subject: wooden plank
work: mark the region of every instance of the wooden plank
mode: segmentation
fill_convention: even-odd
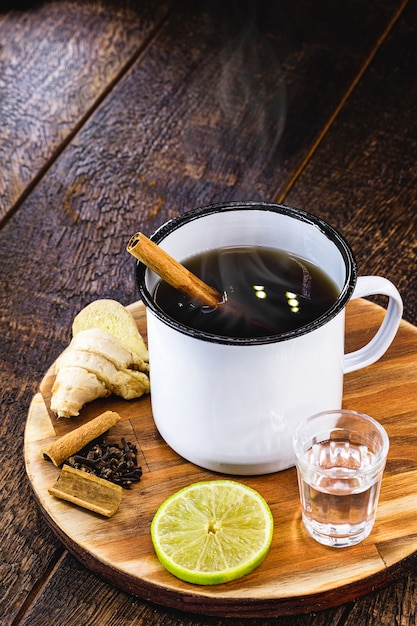
[[[375,11],[367,4],[355,3],[336,12],[330,2],[319,7],[305,0],[303,6],[287,3],[278,13],[270,3],[262,3],[254,15],[226,15],[220,4],[185,7],[165,35],[171,62],[166,64],[167,49],[154,48],[162,57],[153,57],[145,85],[143,69],[131,79],[129,92],[120,102],[123,110],[113,112],[119,119],[126,115],[133,121],[141,119],[137,149],[126,164],[125,157],[117,164],[129,167],[121,181],[122,188],[135,178],[141,185],[155,187],[155,181],[185,174],[186,208],[224,194],[224,188],[236,198],[235,191],[254,199],[270,196],[283,186],[330,116],[358,71],[363,58],[388,20],[396,4],[395,0],[387,0]],[[53,4],[30,14],[30,21],[22,13],[10,13],[2,26],[3,38],[8,42],[5,51],[21,69],[6,80],[7,99],[3,100],[0,116],[5,132],[0,154],[3,180],[0,189],[2,216],[13,206],[78,127],[135,53],[152,28],[153,22],[144,22],[146,7],[139,16],[132,11],[112,13],[95,7],[69,3],[64,7]],[[73,198],[86,195],[86,183],[92,174],[83,167],[83,176],[68,184],[66,209],[70,211]],[[146,175],[136,161],[143,161],[143,149],[154,159],[158,156],[153,175]],[[156,211],[162,200],[173,205],[164,192],[154,188],[150,198]],[[175,124],[171,116],[164,124],[164,102],[168,99],[178,114]],[[163,155],[153,130],[159,127],[164,147]],[[120,133],[116,120],[102,120],[105,125]],[[179,82],[187,86],[187,98],[175,86]],[[155,64],[165,66],[161,74],[154,75]],[[94,148],[96,141],[90,134],[85,141]],[[218,159],[221,154],[223,175],[219,177]],[[307,34],[304,22],[312,24]],[[203,27],[206,37],[198,37]],[[92,157],[87,153],[80,163]]]
[[[301,522],[298,490],[295,469],[258,477],[232,477],[258,490],[270,505],[274,517],[275,531],[271,549],[263,564],[248,576],[225,585],[204,587],[183,583],[165,571],[154,554],[150,536],[150,522],[159,505],[176,490],[197,481],[215,479],[216,475],[187,462],[171,450],[159,436],[152,418],[149,397],[130,402],[121,401],[114,398],[94,402],[84,408],[79,419],[58,421],[49,409],[53,371],[48,372],[31,404],[25,436],[25,455],[27,470],[37,500],[49,524],[70,551],[89,567],[117,586],[157,603],[210,615],[260,617],[267,611],[271,616],[298,613],[300,605],[308,611],[340,604],[386,585],[403,572],[405,559],[411,564],[417,550],[417,534],[415,530],[415,510],[417,503],[417,465],[413,453],[417,443],[416,428],[417,413],[414,408],[414,392],[417,388],[417,369],[416,365],[417,329],[403,321],[394,345],[381,360],[372,366],[346,376],[344,406],[367,412],[383,423],[390,437],[390,450],[382,487],[376,522],[371,535],[359,545],[342,551],[322,547],[308,536]],[[105,409],[116,410],[123,420],[112,429],[111,438],[129,437],[138,446],[143,473],[140,483],[124,495],[119,511],[109,520],[52,497],[47,490],[61,471],[43,459],[40,450],[49,442],[101,413]],[[359,299],[348,305],[350,331],[366,343],[369,332],[378,328],[383,312],[377,305]],[[145,316],[143,304],[131,307],[141,331],[145,331]],[[380,385],[380,370],[384,377],[384,384]]]
[[[139,12],[128,2],[116,3],[78,2],[50,2],[20,7],[13,3],[16,10],[6,14],[0,22],[0,37],[4,62],[1,78],[0,117],[1,132],[0,153],[0,222],[44,172],[58,153],[96,106],[141,48],[166,12],[169,1],[143,2]]]
[[[330,609],[308,615],[299,615],[294,623],[294,617],[278,617],[272,618],[266,615],[259,619],[208,617],[201,615],[188,615],[181,611],[177,611],[146,602],[118,589],[112,585],[105,582],[96,575],[85,568],[68,553],[59,564],[59,572],[53,572],[38,596],[25,615],[24,624],[42,624],[42,619],[50,618],[51,623],[63,624],[75,621],[84,624],[92,619],[88,607],[95,607],[94,619],[103,624],[113,623],[117,626],[157,626],[168,626],[265,626],[270,623],[281,626],[318,626],[340,626],[346,614],[342,608]],[[71,588],[71,593],[66,593],[63,601],[62,581],[66,581]],[[374,626],[380,626],[380,623],[364,621],[356,623],[370,623]],[[82,597],[82,604],[77,600]]]
[[[274,3],[260,2],[254,16],[227,11],[227,3],[185,3],[170,19],[155,41],[72,144],[59,164],[58,177],[68,183],[56,193],[58,201],[74,220],[82,221],[101,211],[116,211],[125,223],[133,214],[139,224],[145,220],[148,233],[168,217],[201,204],[224,199],[265,199],[279,194],[298,167],[361,68],[361,64],[395,11],[399,0],[387,0],[379,7],[357,2],[335,8],[327,0],[318,8],[316,3],[304,0],[302,4],[287,1],[277,9]],[[99,149],[102,156],[99,172],[92,164]],[[358,39],[357,24],[361,25]]]
[[[285,198],[285,202],[312,212],[331,222],[350,242],[357,260],[360,274],[380,274],[390,279],[397,285],[404,299],[404,317],[415,324],[417,308],[417,274],[415,270],[417,255],[416,235],[417,229],[417,213],[415,209],[417,181],[416,161],[417,157],[417,87],[415,76],[417,53],[414,43],[417,26],[417,8],[414,2],[404,4],[403,12],[376,54],[373,62],[311,160]]]

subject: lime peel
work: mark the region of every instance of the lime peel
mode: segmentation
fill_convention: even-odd
[[[239,578],[253,571],[265,558],[270,548],[273,532],[273,518],[267,502],[257,491],[239,482],[230,480],[214,480],[195,483],[184,488],[170,496],[159,508],[154,517],[151,526],[151,537],[157,557],[165,569],[180,579],[194,584],[207,585],[222,584]]]

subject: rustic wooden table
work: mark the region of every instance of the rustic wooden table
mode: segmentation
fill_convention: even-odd
[[[0,620],[2,624],[141,624],[190,625],[231,624],[322,626],[416,624],[417,580],[413,557],[386,587],[344,605],[307,614],[250,619],[194,615],[152,604],[108,584],[68,553],[46,523],[34,499],[24,466],[23,437],[29,405],[46,371],[68,342],[72,319],[80,308],[98,297],[112,297],[127,305],[136,299],[132,260],[124,250],[128,239],[137,229],[149,234],[167,218],[211,202],[235,200],[280,201],[309,211],[329,221],[351,242],[361,274],[381,274],[391,279],[403,294],[405,319],[417,326],[417,215],[415,205],[417,198],[417,4],[409,0],[350,0],[340,4],[328,0],[271,2],[140,0],[46,0],[35,2],[4,2],[0,4],[0,303],[0,403],[0,481],[1,499]],[[410,450],[410,467],[417,468]]]

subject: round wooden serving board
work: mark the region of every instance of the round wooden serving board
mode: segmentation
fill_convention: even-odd
[[[150,523],[159,505],[173,492],[196,481],[218,479],[219,475],[202,469],[184,460],[171,450],[160,437],[153,422],[149,397],[127,402],[113,397],[93,402],[85,407],[78,418],[57,420],[50,410],[50,392],[54,377],[53,367],[47,372],[30,406],[25,433],[25,457],[27,472],[36,498],[47,521],[69,551],[90,569],[120,588],[150,601],[190,612],[211,615],[248,617],[296,614],[338,605],[382,587],[411,568],[417,551],[417,328],[403,321],[397,336],[387,353],[377,364],[345,376],[344,407],[370,414],[384,425],[390,437],[390,451],[382,486],[376,522],[372,533],[362,544],[349,548],[337,549],[321,546],[307,535],[301,521],[295,468],[260,477],[232,477],[260,491],[270,505],[275,523],[273,543],[265,560],[254,572],[234,582],[216,586],[201,586],[185,583],[166,572],[155,557],[150,536]],[[55,483],[60,471],[41,457],[40,450],[45,444],[101,413],[109,408],[120,413],[122,420],[109,434],[117,439],[124,436],[137,444],[143,477],[132,489],[124,491],[120,509],[111,519],[104,518],[49,495],[48,488]],[[347,311],[346,351],[363,346],[374,334],[385,312],[381,307],[362,299],[349,303]],[[137,302],[129,307],[137,320],[139,329],[146,339],[146,318],[143,304]]]

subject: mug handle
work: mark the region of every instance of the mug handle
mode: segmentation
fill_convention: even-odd
[[[376,334],[370,342],[360,349],[345,355],[343,363],[343,370],[345,374],[367,366],[377,361],[386,351],[395,337],[402,317],[403,307],[402,299],[396,287],[388,279],[378,276],[359,276],[353,293],[351,299],[379,294],[388,296],[389,300],[387,310],[382,323]]]

